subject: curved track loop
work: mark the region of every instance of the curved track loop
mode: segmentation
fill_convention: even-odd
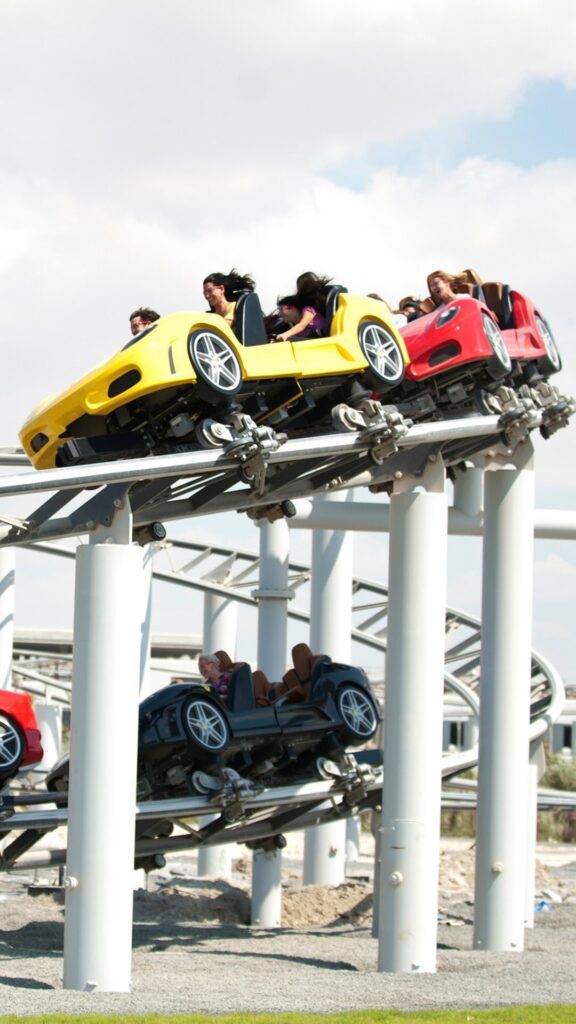
[[[172,540],[158,546],[154,579],[169,584],[218,593],[256,607],[250,592],[258,587],[259,557],[250,551]],[[481,623],[474,617],[450,608],[445,619],[445,717],[465,719],[478,717],[481,643]],[[68,705],[71,681],[71,651],[61,642],[58,653],[52,646],[23,641],[15,645],[14,671],[16,688],[43,696]],[[388,603],[388,589],[375,581],[354,578],[352,590],[353,622],[352,639],[374,650],[386,651]],[[531,742],[538,740],[559,715],[564,702],[564,689],[560,676],[545,658],[533,651],[531,666]],[[443,776],[449,776],[464,771],[477,762],[477,746],[469,749],[446,753],[443,759]],[[311,576],[310,565],[292,560],[289,566],[289,585],[291,589],[305,591]],[[74,558],[74,549],[36,544],[31,550],[69,558]],[[288,615],[304,622],[309,620],[309,611],[289,606]],[[377,696],[383,697],[382,687],[375,686]]]

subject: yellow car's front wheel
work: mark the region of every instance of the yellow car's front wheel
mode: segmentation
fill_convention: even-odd
[[[369,365],[371,375],[375,378],[379,385],[383,384],[390,388],[400,383],[404,375],[404,360],[399,344],[392,334],[385,325],[375,320],[368,320],[361,323],[358,338],[361,349]]]
[[[189,352],[191,361],[199,381],[206,383],[216,392],[223,395],[231,395],[239,392],[242,382],[242,373],[238,358],[227,340],[216,332],[203,328],[191,333],[189,340]]]

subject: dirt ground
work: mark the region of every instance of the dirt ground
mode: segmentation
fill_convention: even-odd
[[[282,860],[282,916],[280,928],[250,927],[251,855],[241,846],[234,851],[230,878],[198,878],[195,854],[172,854],[163,870],[144,878],[139,872],[134,897],[130,991],[108,991],[95,980],[86,991],[63,985],[64,890],[48,886],[57,880],[54,868],[27,876],[0,874],[0,1012],[16,1014],[158,1014],[304,1011],[322,1014],[369,1008],[467,1008],[554,1002],[576,1004],[573,949],[576,942],[576,847],[554,845],[539,851],[536,899],[543,902],[532,929],[527,930],[525,952],[478,952],[473,949],[474,850],[472,841],[460,840],[443,844],[440,880],[436,971],[432,973],[399,973],[378,970],[379,940],[372,933],[372,887],[373,849],[370,835],[363,834],[359,859],[351,865],[345,883],[337,887],[302,886],[302,836],[292,835]]]
[[[161,925],[180,920],[190,923],[246,925],[250,923],[251,875],[252,859],[241,847],[238,856],[232,860],[231,878],[224,880],[197,877],[195,856],[169,858],[166,868],[140,879],[144,887],[134,890],[134,924],[152,917]],[[301,884],[301,837],[293,836],[283,861],[282,880],[282,927],[293,929],[320,928],[346,924],[369,928],[372,919],[373,901],[373,885],[371,877],[371,837],[363,837],[361,857],[344,883],[336,887]],[[64,902],[63,891],[46,892],[45,879],[41,874],[34,880],[19,879],[17,875],[0,876],[0,929],[6,933],[53,919]],[[474,893],[475,850],[473,840],[458,840],[444,843],[441,855],[439,889],[439,913],[449,918],[453,907],[472,902]],[[559,877],[553,870],[554,858],[570,860],[570,847],[561,858],[558,846],[552,845],[548,851],[540,847],[544,859],[537,859],[536,897],[550,903],[576,903],[576,873],[571,877]],[[19,892],[18,901],[11,898]],[[576,863],[576,847],[572,858]]]

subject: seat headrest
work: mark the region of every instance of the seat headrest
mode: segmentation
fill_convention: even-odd
[[[307,643],[298,643],[292,649],[292,658],[295,671],[301,682],[306,682],[311,677],[314,657],[310,648]]]

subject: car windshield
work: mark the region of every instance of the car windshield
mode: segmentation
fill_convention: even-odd
[[[126,350],[141,340],[152,331],[157,327],[156,323],[154,323],[130,339],[130,341],[122,347],[122,351]]]

